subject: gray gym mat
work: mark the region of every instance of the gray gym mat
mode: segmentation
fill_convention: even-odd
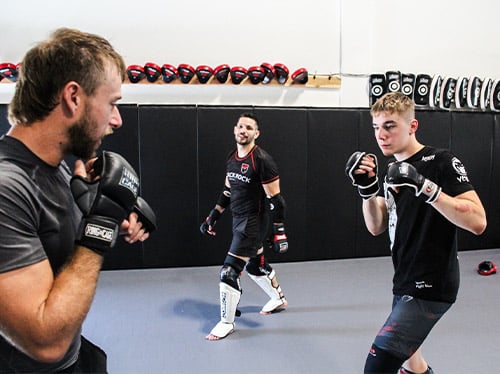
[[[108,353],[109,374],[142,373],[219,373],[228,372],[251,373],[362,373],[366,355],[376,333],[390,310],[392,266],[389,257],[274,264],[279,281],[289,302],[286,311],[268,316],[259,315],[259,310],[268,298],[244,272],[242,279],[243,294],[239,306],[243,316],[236,319],[236,331],[224,340],[213,342],[206,341],[204,337],[219,320],[218,283],[219,266],[207,267],[137,270],[103,271],[93,306],[84,326],[84,334]],[[488,259],[500,265],[500,249],[460,252],[462,278],[458,301],[437,325],[422,347],[424,355],[437,374],[492,372],[497,365],[500,342],[500,274],[481,276],[476,273],[477,263]]]

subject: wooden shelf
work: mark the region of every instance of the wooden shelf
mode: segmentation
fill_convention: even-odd
[[[307,83],[303,84],[299,83],[294,83],[290,76],[285,83],[281,85],[275,78],[267,84],[259,83],[254,85],[247,76],[241,83],[238,84],[232,83],[230,76],[224,84],[220,82],[212,76],[206,83],[202,83],[197,79],[196,74],[188,83],[184,83],[178,78],[168,83],[164,82],[161,77],[154,82],[150,82],[145,78],[136,83],[131,83],[127,78],[123,84],[152,84],[175,85],[198,85],[202,86],[207,85],[228,85],[237,86],[241,85],[260,86],[275,86],[294,87],[301,88],[305,87],[310,88],[340,88],[341,84],[341,79],[339,75],[330,75],[320,74],[315,75],[309,74]]]

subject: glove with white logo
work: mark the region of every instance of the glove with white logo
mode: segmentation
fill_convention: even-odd
[[[389,187],[398,187],[405,186],[413,188],[417,197],[423,197],[427,203],[433,204],[438,198],[442,188],[419,173],[414,166],[405,162],[394,162],[389,165],[386,180]]]
[[[104,151],[101,157],[96,160],[93,165],[94,172],[99,178],[91,182],[79,176],[74,176],[70,183],[72,193],[76,203],[84,215],[79,229],[77,233],[75,242],[92,250],[103,256],[114,245],[119,234],[120,225],[130,212],[139,210],[136,205],[139,188],[139,179],[135,171],[127,161],[120,155],[112,152]],[[152,220],[155,216],[148,215]],[[156,226],[155,219],[152,226]]]
[[[363,199],[369,199],[377,195],[379,191],[378,178],[377,174],[378,172],[378,164],[377,157],[373,154],[367,154],[366,152],[356,151],[349,158],[345,167],[345,174],[351,179],[353,186],[358,186],[358,192]],[[359,169],[363,158],[369,156],[373,161],[375,165],[373,169],[375,176],[369,177],[367,173],[356,174],[355,170]]]
[[[288,240],[285,231],[284,220],[285,222],[286,202],[282,195],[279,193],[271,197],[266,198],[266,204],[265,202],[266,210],[270,213],[272,224],[272,229],[270,235],[266,241],[269,248],[273,249],[274,252],[279,253],[284,253],[288,251]]]
[[[279,253],[284,253],[288,251],[288,240],[285,232],[285,228],[283,223],[273,223],[273,232],[269,242],[269,246],[273,249],[274,252]]]

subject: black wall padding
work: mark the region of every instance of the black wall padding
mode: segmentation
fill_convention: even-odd
[[[200,235],[199,226],[215,203],[224,183],[226,157],[235,146],[233,129],[239,115],[245,111],[252,111],[261,119],[261,135],[257,142],[275,158],[280,169],[281,189],[288,206],[286,223],[291,249],[285,254],[267,253],[271,263],[379,256],[390,254],[386,232],[374,238],[365,227],[361,211],[361,199],[345,174],[345,163],[353,151],[362,150],[376,154],[382,174],[388,162],[376,144],[369,109],[252,107],[248,106],[177,106],[121,105],[120,110],[124,125],[104,141],[102,148],[123,154],[141,175],[141,194],[157,212],[159,228],[146,242],[130,245],[121,241],[106,257],[104,269],[153,268],[215,265],[222,264],[231,240],[231,215],[229,211],[223,215],[216,226],[217,236],[213,238]],[[418,110],[419,129],[416,135],[422,143],[453,150],[466,166],[471,180],[485,205],[488,217],[488,227],[486,233],[478,237],[460,229],[458,236],[458,248],[462,250],[500,247],[500,241],[500,192],[500,118],[493,113]],[[7,105],[0,105],[0,132],[5,133],[9,127],[6,117]]]
[[[452,113],[451,149],[465,165],[470,180],[474,186],[486,209],[487,217],[498,214],[495,207],[487,203],[492,193],[496,193],[499,190],[491,190],[492,158],[492,153],[494,137],[494,119],[492,114],[486,114],[482,116],[478,116],[473,113]],[[461,229],[458,234],[458,241],[460,249],[476,249],[489,247],[489,232],[498,231],[498,226],[492,225],[493,220],[488,226],[486,234],[479,236],[479,237]],[[497,153],[495,158],[499,158],[500,154]]]
[[[143,196],[154,209],[157,215],[159,228],[144,244],[144,267],[160,267],[174,263],[178,266],[184,266],[199,263],[198,238],[198,224],[197,147],[197,112],[194,106],[173,107],[151,106],[139,106],[141,172],[142,188]]]
[[[487,242],[486,247],[497,247],[500,242],[500,179],[500,115],[493,115],[493,133],[491,159],[491,174],[488,179],[490,182],[483,185],[489,186],[489,196],[483,198],[483,203],[487,212],[488,226],[486,233],[487,237]]]
[[[308,146],[307,175],[307,212],[305,225],[307,232],[306,254],[309,259],[345,258],[352,257],[356,250],[357,235],[353,234],[359,215],[357,193],[345,175],[345,163],[349,155],[358,148],[360,111],[349,111],[322,109],[313,109],[308,111],[308,144],[313,146]],[[295,203],[291,200],[290,205]]]
[[[122,127],[117,130],[111,135],[104,138],[101,149],[116,152],[124,156],[142,179],[141,170],[141,165],[138,140],[140,137],[139,129],[138,110],[137,105],[123,105],[119,107],[123,123]],[[104,268],[112,268],[117,269],[130,268],[133,263],[135,268],[140,268],[144,267],[143,255],[144,251],[142,243],[128,244],[121,238],[110,252],[105,256]],[[145,185],[141,184],[141,189]]]

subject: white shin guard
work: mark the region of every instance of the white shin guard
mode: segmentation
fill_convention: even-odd
[[[281,289],[276,279],[276,275],[274,269],[267,275],[258,276],[247,273],[251,279],[270,297],[270,300],[266,303],[262,309],[261,313],[272,313],[272,312],[282,308],[288,304]]]
[[[220,282],[220,306],[221,322],[233,324],[234,322],[237,306],[240,300],[241,295],[241,291],[237,290],[225,283]]]
[[[226,283],[220,282],[219,286],[220,288],[220,311],[221,319],[211,331],[210,334],[219,338],[219,339],[223,339],[234,331],[234,322],[236,313],[236,309],[239,302],[241,296],[241,292],[233,288]]]

